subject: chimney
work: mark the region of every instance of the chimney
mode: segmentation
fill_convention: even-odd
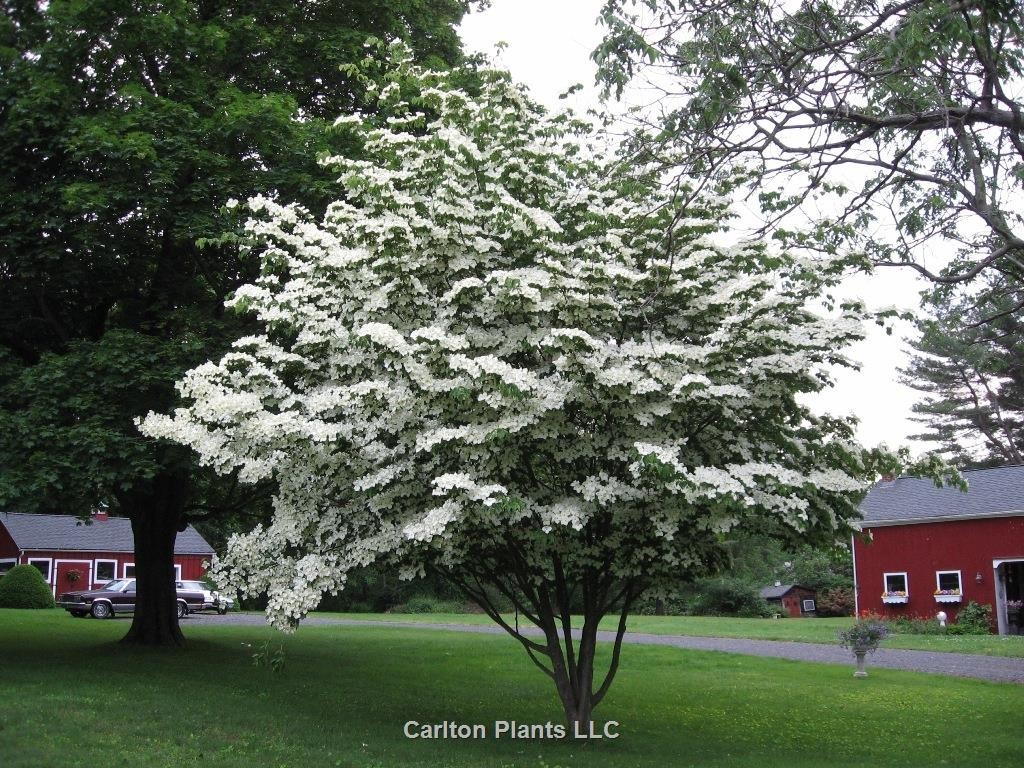
[[[777,580],[776,579],[774,586],[777,587],[781,587],[781,581]]]
[[[92,512],[92,521],[98,522],[107,521],[109,518],[107,507],[105,505],[101,505],[96,509]]]

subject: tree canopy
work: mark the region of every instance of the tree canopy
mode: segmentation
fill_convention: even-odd
[[[224,298],[258,272],[258,262],[237,247],[237,215],[225,203],[261,192],[321,210],[336,196],[335,179],[318,165],[319,155],[349,151],[346,138],[329,132],[334,116],[361,108],[347,65],[362,57],[367,36],[407,40],[417,58],[440,65],[460,59],[455,26],[468,6],[460,0],[412,0],[384,3],[356,0],[236,2],[232,0],[149,2],[145,0],[54,0],[44,3],[5,0],[0,25],[0,387],[0,506],[84,515],[100,501],[133,520],[140,602],[129,638],[152,643],[181,642],[173,609],[171,558],[174,537],[192,514],[245,507],[252,495],[199,473],[188,452],[140,436],[132,420],[153,408],[166,409],[176,401],[173,383],[185,370],[223,349],[245,330],[245,322],[223,309]]]
[[[1020,91],[1024,65],[1021,4],[1015,0],[807,0],[789,4],[767,0],[607,0],[602,17],[609,31],[595,55],[608,90],[619,93],[630,79],[646,72],[663,109],[638,141],[638,151],[651,154],[682,177],[747,187],[764,218],[764,229],[789,242],[833,253],[845,247],[872,264],[906,265],[939,282],[968,282],[984,270],[1008,276],[1017,284],[1015,310],[1024,306],[1019,286],[1024,275],[1024,105]],[[956,252],[950,263],[932,253]]]
[[[913,353],[903,374],[904,382],[924,394],[914,409],[927,430],[915,437],[939,443],[941,451],[959,466],[971,467],[1021,463],[1024,450],[1024,334],[1019,313],[1012,311],[1013,297],[999,287],[1005,280],[989,280],[984,291],[967,293],[944,288],[930,292],[924,305],[927,314],[917,324],[922,335],[912,343]]]
[[[276,626],[291,627],[328,592],[343,589],[348,571],[374,561],[400,563],[408,577],[434,570],[455,583],[521,644],[555,684],[569,722],[586,722],[615,677],[627,611],[644,589],[711,571],[724,562],[723,533],[769,525],[784,538],[829,542],[845,533],[877,463],[893,460],[855,445],[850,420],[814,415],[799,397],[829,384],[828,365],[850,365],[842,350],[861,335],[862,307],[851,302],[819,315],[809,308],[842,273],[754,242],[725,247],[716,242],[725,203],[713,198],[693,202],[685,209],[662,189],[657,173],[616,162],[589,127],[566,116],[549,117],[502,73],[482,72],[478,95],[459,88],[458,74],[424,71],[396,44],[385,58],[367,60],[373,110],[338,121],[362,158],[333,157],[345,194],[320,213],[258,195],[248,202],[250,246],[261,261],[260,277],[236,290],[230,305],[259,319],[260,331],[237,341],[227,355],[191,370],[178,385],[185,405],[145,419],[144,432],[190,446],[205,464],[250,481],[275,480],[274,520],[232,541],[214,570],[226,585],[269,594],[268,616]],[[619,633],[607,671],[594,674],[598,621],[608,612],[619,615]],[[539,640],[506,623],[489,597],[491,589],[504,596],[544,634]],[[579,638],[572,635],[574,611],[584,616]]]

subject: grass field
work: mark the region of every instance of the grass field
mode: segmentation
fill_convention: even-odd
[[[184,624],[190,647],[171,652],[121,648],[116,642],[128,627],[127,620],[76,620],[61,611],[0,611],[0,764],[7,768],[73,768],[77,766],[212,766],[288,768],[331,766],[370,768],[602,768],[710,766],[804,767],[925,766],[1021,766],[1024,762],[1024,687],[875,669],[865,681],[852,679],[852,668],[656,647],[627,647],[620,676],[596,717],[620,721],[620,739],[589,744],[499,740],[426,741],[405,739],[402,732],[406,720],[492,724],[496,719],[535,723],[561,719],[550,684],[528,661],[518,646],[507,637],[356,627],[303,627],[291,637],[261,627]],[[278,673],[252,664],[252,653],[268,640],[284,647],[285,665]]]
[[[633,632],[653,634],[743,638],[835,644],[838,630],[851,626],[853,618],[789,619],[750,619],[727,617],[667,616],[634,616],[629,619],[628,629]],[[1024,658],[1024,636],[975,636],[901,635],[891,635],[884,641],[883,647],[892,648],[978,654]],[[493,624],[487,616],[479,614],[358,614],[324,613],[319,615],[361,620],[471,624]],[[607,618],[601,627],[613,631],[615,621]]]

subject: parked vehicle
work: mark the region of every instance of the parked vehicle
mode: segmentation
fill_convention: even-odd
[[[115,615],[134,612],[136,602],[136,579],[116,579],[98,589],[70,592],[61,594],[57,604],[76,617],[91,615],[96,618],[109,618]],[[204,602],[204,590],[191,589],[184,586],[185,582],[176,582],[177,599],[176,604],[177,615],[180,619],[192,610],[201,610]]]
[[[234,600],[212,589],[205,583],[201,581],[176,581],[180,595],[183,590],[189,592],[201,592],[203,596],[201,605],[197,607],[190,600],[188,610],[192,612],[214,610],[221,615],[226,614],[234,606]]]

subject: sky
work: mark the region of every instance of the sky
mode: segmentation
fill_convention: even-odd
[[[489,9],[468,15],[459,30],[467,50],[486,54],[529,88],[533,97],[553,109],[567,104],[580,112],[598,103],[600,97],[594,83],[595,66],[589,56],[601,39],[602,29],[596,21],[603,0],[493,0]],[[907,444],[916,455],[932,446],[907,439],[922,427],[911,420],[913,406],[920,394],[899,382],[898,369],[907,365],[907,347],[903,338],[914,334],[910,323],[896,322],[891,335],[871,324],[866,340],[850,348],[850,357],[860,364],[860,371],[839,371],[836,386],[811,400],[811,406],[819,412],[856,415],[859,419],[858,438],[867,447],[886,442],[892,449]],[[909,269],[888,268],[869,276],[855,275],[842,287],[845,296],[862,298],[871,308],[892,307],[916,310],[920,292],[927,284]],[[578,82],[585,87],[566,101],[559,101],[559,95]],[[504,43],[503,49],[496,53],[498,43]]]

